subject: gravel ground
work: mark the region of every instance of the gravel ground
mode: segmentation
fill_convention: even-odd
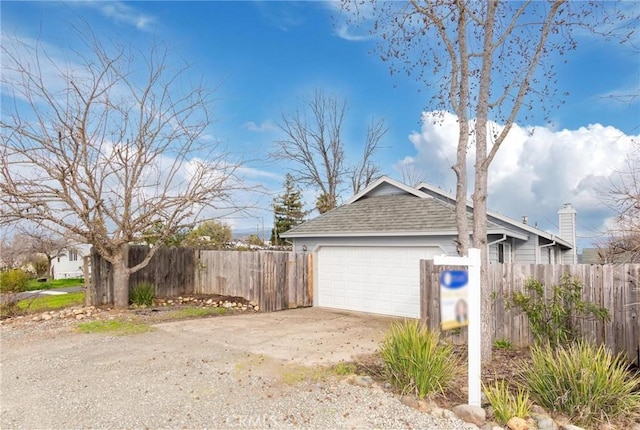
[[[27,428],[112,428],[116,429],[159,428],[217,429],[222,428],[397,429],[467,429],[467,425],[458,420],[437,419],[406,406],[390,393],[376,387],[353,386],[343,377],[325,372],[321,378],[310,368],[230,346],[223,341],[205,337],[195,338],[180,331],[164,330],[162,324],[153,332],[127,336],[74,333],[75,323],[70,321],[36,323],[26,322],[0,325],[1,344],[0,363],[0,429]],[[182,323],[171,323],[174,329]]]

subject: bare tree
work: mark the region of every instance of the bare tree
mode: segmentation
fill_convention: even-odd
[[[14,223],[25,219],[37,226],[91,245],[113,268],[115,306],[128,307],[128,276],[145,266],[160,247],[155,245],[140,264],[128,268],[128,244],[140,239],[144,232],[161,224],[161,231],[153,231],[158,246],[181,229],[192,227],[205,209],[230,207],[230,191],[239,186],[234,177],[235,167],[206,134],[210,121],[211,92],[200,82],[192,83],[187,65],[177,65],[169,50],[156,42],[147,52],[135,52],[130,46],[104,45],[87,28],[77,29],[78,37],[84,44],[81,49],[68,48],[76,60],[72,63],[60,59],[38,42],[32,44],[15,38],[2,45],[2,66],[3,108],[0,124],[2,131],[0,154],[0,223]]]
[[[402,182],[409,185],[414,186],[418,184],[427,180],[427,174],[426,170],[422,168],[417,166],[414,162],[410,161],[410,158],[407,158],[398,163],[397,168],[401,174]]]
[[[316,206],[321,214],[335,207],[342,191],[341,184],[346,181],[350,181],[353,193],[357,193],[364,187],[380,176],[380,168],[374,163],[372,158],[379,147],[380,141],[387,131],[383,120],[373,121],[368,128],[362,158],[351,167],[345,157],[345,143],[343,135],[343,126],[348,109],[346,101],[332,95],[327,95],[318,89],[313,95],[303,99],[300,108],[291,114],[283,114],[279,126],[284,134],[284,139],[276,142],[277,149],[271,154],[276,158],[293,162],[290,168],[295,179],[302,184],[315,187],[320,191]]]
[[[606,238],[599,244],[599,253],[605,263],[635,263],[640,262],[640,141],[634,140],[630,151],[626,156],[624,167],[616,172],[605,190],[601,190],[601,194],[604,201],[615,213],[615,218],[612,225],[606,234]]]
[[[46,269],[47,277],[52,276],[51,272],[52,262],[55,258],[65,255],[68,251],[72,249],[72,241],[65,236],[55,235],[49,230],[24,227],[19,228],[20,233],[14,237],[14,242],[19,243],[25,255],[29,255],[33,258],[38,255],[44,256],[47,262]]]
[[[489,167],[518,117],[528,120],[534,103],[546,108],[562,103],[556,96],[554,63],[547,60],[550,54],[561,56],[577,46],[572,34],[573,28],[595,26],[603,22],[623,23],[625,18],[623,13],[599,2],[571,3],[565,0],[512,2],[496,0],[473,2],[462,0],[440,0],[424,1],[412,0],[408,2],[371,2],[374,19],[372,32],[381,36],[379,50],[383,61],[389,61],[392,74],[402,70],[425,84],[434,94],[432,101],[436,109],[451,110],[458,116],[459,133],[456,162],[452,168],[456,175],[456,215],[460,253],[466,254],[469,242],[469,230],[466,217],[467,193],[466,154],[470,145],[475,144],[475,161],[473,198],[473,246],[482,251],[482,354],[485,359],[491,358],[491,298],[487,288],[488,276],[487,222],[486,207]],[[347,1],[342,4],[361,18],[369,18],[361,11],[362,2]],[[597,32],[609,35],[609,29],[620,30],[617,25],[597,27]],[[502,127],[492,127],[490,119],[500,122]],[[597,12],[607,16],[593,17]]]

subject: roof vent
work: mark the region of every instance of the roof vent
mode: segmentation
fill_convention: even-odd
[[[528,216],[524,215],[526,216],[522,216],[522,223],[524,224],[528,224]]]

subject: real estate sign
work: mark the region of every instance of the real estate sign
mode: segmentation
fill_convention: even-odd
[[[440,298],[441,330],[448,330],[466,326],[469,324],[469,310],[468,285],[469,275],[467,271],[463,270],[448,270],[442,272],[440,276]]]

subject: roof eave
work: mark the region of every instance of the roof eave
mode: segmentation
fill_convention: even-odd
[[[529,225],[527,224],[521,223],[511,218],[496,212],[487,209],[487,215],[495,218],[536,235],[544,238],[553,241],[572,250],[573,246],[569,243],[553,234]],[[416,186],[417,189],[424,188],[428,190],[439,194],[446,198],[455,200],[455,196],[447,192],[423,182]],[[473,208],[473,201],[467,201],[467,206]]]

